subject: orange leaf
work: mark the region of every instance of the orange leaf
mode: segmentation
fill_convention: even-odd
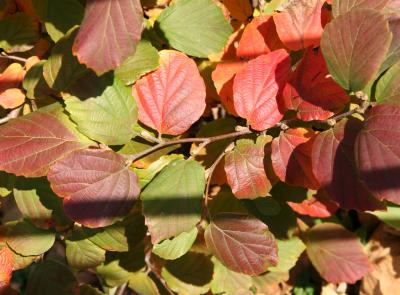
[[[6,247],[1,248],[0,251],[0,289],[6,286],[10,283],[11,278],[13,269],[13,255],[11,251],[8,247],[4,246]]]
[[[12,63],[14,64],[9,65],[6,69],[0,76],[0,94],[9,88],[13,88],[18,87],[23,80],[25,75],[25,72],[20,64],[16,63]]]
[[[240,21],[241,22],[245,22],[249,19],[248,18],[252,16],[252,8],[250,4],[250,1],[246,0],[224,0],[223,3],[229,11],[232,17]]]
[[[25,100],[25,95],[20,88],[10,88],[0,94],[0,106],[1,106],[6,109],[12,109],[17,107],[23,104]]]

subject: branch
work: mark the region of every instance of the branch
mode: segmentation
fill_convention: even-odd
[[[19,56],[8,55],[4,52],[1,52],[0,54],[0,58],[11,59],[9,60],[14,60],[18,61],[23,62],[25,63],[27,60],[26,58],[18,57]]]
[[[365,99],[365,96],[362,100],[360,105],[353,109],[343,113],[335,116],[323,121],[320,121],[320,122],[328,124],[329,126],[333,126],[340,120],[350,116],[357,113],[360,114],[364,114],[367,109],[371,106],[371,103],[367,100],[368,98]]]
[[[208,144],[213,142],[220,141],[226,139],[238,137],[244,135],[250,134],[253,132],[249,129],[244,127],[238,127],[241,130],[230,133],[216,136],[212,137],[200,138],[202,137],[196,138],[186,138],[175,140],[159,142],[159,143],[137,154],[127,156],[128,167],[134,162],[144,157],[169,146],[187,143],[191,143],[196,142],[201,143],[203,147]]]
[[[0,119],[0,124],[3,124],[14,118],[18,117],[18,116],[21,111],[23,107],[24,106],[21,106],[17,108],[8,113],[7,116]]]

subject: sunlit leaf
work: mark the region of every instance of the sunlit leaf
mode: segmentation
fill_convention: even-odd
[[[10,283],[13,269],[13,256],[11,251],[7,246],[3,246],[0,250],[0,290],[1,292],[1,288],[9,284]]]
[[[400,207],[391,205],[387,205],[387,211],[379,211],[369,212],[376,216],[382,221],[392,227],[398,229],[396,230],[400,229]]]
[[[361,178],[369,189],[373,192],[374,196],[380,200],[388,200],[396,204],[400,204],[398,179],[400,175],[400,153],[399,144],[400,130],[399,126],[400,114],[400,106],[387,104],[382,104],[372,108],[367,114],[363,127],[356,140],[355,147],[356,162],[358,167]]]
[[[318,47],[323,30],[321,18],[321,11],[324,1],[322,0],[302,0],[298,1],[287,1],[284,6],[282,11],[272,16],[276,25],[277,33],[285,46],[292,50],[298,50],[306,48],[310,46]]]
[[[317,218],[326,218],[331,216],[338,210],[338,206],[335,202],[328,198],[322,193],[319,193],[316,195],[306,199],[300,203],[292,202],[286,202],[296,213]]]
[[[139,0],[100,1],[94,0],[88,0],[85,7],[85,12],[83,20],[73,46],[73,53],[78,57],[79,61],[95,71],[99,75],[116,68],[130,55],[134,53],[136,46],[140,39],[142,30],[143,16],[142,8]],[[98,40],[98,42],[93,42],[93,40]]]
[[[241,22],[245,22],[247,21],[249,17],[251,17],[253,13],[251,5],[249,1],[245,0],[224,0],[223,2],[224,6],[228,9],[232,17],[240,21]]]
[[[325,27],[321,42],[321,48],[327,64],[330,73],[336,81],[339,84],[345,89],[354,91],[361,90],[373,79],[378,72],[382,64],[389,49],[392,37],[388,23],[380,13],[371,9],[355,9],[336,18]],[[380,46],[375,46],[375,44],[380,44]]]
[[[281,120],[283,116],[278,108],[278,104],[276,98],[279,90],[286,82],[290,66],[290,60],[288,54],[282,49],[258,57],[248,62],[247,65],[238,72],[234,80],[233,90],[234,94],[234,103],[235,109],[238,115],[246,119],[249,125],[256,130],[263,130],[272,127]]]
[[[278,260],[277,251],[277,246],[274,237],[269,231],[267,226],[259,220],[249,215],[245,215],[234,213],[222,213],[215,216],[210,224],[207,228],[205,234],[205,239],[208,247],[212,252],[225,266],[234,271],[244,273],[250,275],[258,275],[266,271],[268,267],[277,265]]]
[[[379,103],[383,103],[400,104],[400,60],[386,72],[379,80],[376,87],[376,94],[375,92],[376,99]]]
[[[228,182],[235,196],[240,199],[254,199],[258,197],[264,197],[268,195],[268,193],[272,186],[270,181],[267,177],[264,167],[265,145],[272,139],[268,137],[259,137],[255,144],[252,140],[244,139],[238,140],[234,149],[226,154],[225,159],[225,170]]]
[[[136,103],[129,90],[123,83],[115,77],[113,82],[108,80],[103,83],[95,80],[83,81],[91,84],[84,87],[100,88],[104,87],[102,92],[95,96],[90,95],[88,99],[81,101],[81,96],[74,96],[79,94],[73,93],[64,97],[67,111],[69,112],[73,121],[76,122],[78,130],[89,137],[95,140],[106,144],[113,145],[124,144],[130,141],[134,133],[133,128],[137,120],[137,108]],[[76,83],[83,83],[79,81]]]
[[[163,11],[157,19],[157,24],[167,40],[172,47],[189,55],[200,57],[208,57],[208,55],[221,51],[227,42],[229,35],[233,32],[229,23],[225,18],[220,7],[219,7],[211,0],[178,0]]]
[[[365,210],[373,210],[385,208],[382,204],[375,199],[367,188],[365,183],[361,181],[354,157],[354,147],[357,135],[361,127],[361,122],[355,119],[341,121],[333,128],[318,134],[315,140],[312,155],[312,161],[313,171],[322,188],[327,192],[328,196],[338,203],[340,207],[348,209]]]
[[[143,213],[145,217],[146,224],[150,232],[153,244],[193,229],[200,220],[201,214],[201,207],[205,182],[204,168],[198,163],[192,160],[177,159],[172,162],[161,171],[145,189],[140,196],[143,203]]]
[[[26,74],[23,83],[23,87],[26,91],[26,96],[30,99],[47,99],[53,91],[48,85],[43,75],[44,70],[43,69],[46,62],[44,59],[31,67]]]
[[[41,109],[25,116],[16,119],[0,127],[0,169],[12,173],[29,177],[36,177],[46,175],[50,165],[72,151],[84,148],[91,144],[91,141],[77,132],[75,126],[63,112],[62,106],[57,103]]]
[[[159,63],[159,58],[157,49],[151,45],[152,44],[148,41],[144,39],[140,41],[134,54],[125,59],[123,63],[115,70],[115,75],[122,81],[127,85],[132,84],[143,75],[149,72],[154,70],[158,67]]]
[[[133,96],[137,99],[139,110],[139,120],[146,125],[154,129],[163,134],[179,135],[186,131],[194,122],[198,120],[203,113],[205,108],[205,84],[198,71],[196,64],[184,54],[177,51],[167,50],[159,52],[160,58],[160,65],[157,70],[143,77],[137,81],[133,88]]]
[[[389,1],[390,0],[361,0],[363,1],[357,0],[334,0],[332,6],[332,13],[334,17],[336,17],[342,14],[344,14],[350,11],[351,10],[363,8],[367,8],[379,10],[383,9]]]
[[[100,227],[109,225],[128,214],[140,192],[137,176],[126,166],[124,158],[110,150],[95,150],[85,149],[69,154],[61,160],[56,162],[50,169],[48,176],[53,191],[59,196],[63,198],[64,209],[66,213],[71,219],[89,227]]]
[[[315,226],[307,233],[306,243],[307,247],[307,253],[312,263],[322,277],[327,281],[331,283],[339,283],[344,282],[353,284],[354,283],[372,270],[371,266],[356,235],[348,231],[340,225],[332,223],[323,223]]]

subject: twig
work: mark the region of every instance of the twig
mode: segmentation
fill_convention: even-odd
[[[18,116],[21,111],[23,107],[24,106],[21,106],[17,108],[8,113],[6,117],[0,119],[0,124],[3,124],[14,118],[18,117]]]
[[[127,286],[127,283],[123,283],[125,284],[119,286],[116,291],[115,294],[116,295],[123,295],[124,292]]]
[[[250,134],[253,132],[247,128],[241,127],[241,130],[226,134],[216,136],[212,137],[186,138],[176,140],[166,141],[161,142],[137,154],[127,156],[127,162],[129,166],[134,162],[154,152],[169,146],[187,143],[191,143],[195,142],[202,143],[207,142],[207,144],[214,142],[219,141],[226,139],[238,137],[244,135]]]
[[[329,125],[329,126],[333,126],[340,120],[350,116],[357,113],[362,114],[364,114],[366,110],[370,107],[371,103],[367,100],[365,100],[363,99],[360,105],[357,107],[353,109],[343,113],[330,118],[326,120],[320,121],[319,122],[325,123]]]
[[[11,59],[9,60],[14,60],[18,61],[23,62],[25,63],[27,60],[26,58],[18,57],[19,56],[8,55],[4,52],[1,52],[0,54],[0,58]]]

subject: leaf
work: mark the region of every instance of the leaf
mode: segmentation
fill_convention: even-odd
[[[346,93],[330,76],[326,64],[322,55],[321,50],[316,51],[310,48],[306,52],[302,60],[294,72],[289,82],[286,87],[293,87],[292,91],[289,95],[290,105],[289,109],[298,110],[297,117],[304,121],[319,120],[325,120],[332,116],[343,109],[349,101],[349,97]],[[288,89],[285,89],[282,94],[285,95]]]
[[[269,53],[270,52],[284,47],[277,34],[275,24],[272,17],[266,16],[260,16],[255,18],[246,26],[244,30],[237,48],[236,54],[238,58],[245,59],[249,59],[254,58],[260,55]]]
[[[361,0],[363,1],[357,0],[334,0],[332,6],[332,14],[334,17],[338,17],[338,16],[346,13],[352,10],[366,8],[374,9],[376,10],[380,10],[384,8],[389,1],[390,0]]]
[[[245,22],[251,17],[253,13],[252,8],[249,1],[245,0],[223,0],[223,4],[229,11],[232,17],[240,21],[241,22]]]
[[[71,237],[65,240],[66,246],[66,258],[70,267],[78,269],[83,269],[88,268],[95,267],[101,264],[105,259],[105,253],[106,251],[99,247],[88,239],[83,233],[83,232],[78,230],[73,232]]]
[[[50,56],[43,67],[43,76],[49,86],[56,91],[60,92],[68,88],[69,85],[84,74],[88,70],[85,66],[80,64],[75,56],[72,55],[71,49],[78,30],[75,28],[67,33],[64,37],[59,38],[59,40],[53,48]],[[52,3],[53,1],[46,0]]]
[[[20,89],[16,88],[10,88],[0,94],[0,106],[4,108],[5,109],[13,109],[21,105],[25,102],[25,95]]]
[[[56,294],[61,295],[67,295],[76,294],[75,290],[79,290],[78,283],[75,277],[69,268],[59,262],[52,260],[45,260],[45,261],[37,265],[30,271],[29,276],[27,281],[26,294],[33,295],[52,295]]]
[[[235,109],[238,115],[246,119],[253,129],[260,131],[272,127],[281,120],[283,116],[279,111],[276,97],[280,88],[283,87],[286,82],[290,66],[290,60],[288,54],[282,49],[258,57],[248,62],[246,66],[237,73],[235,78],[233,88]]]
[[[396,13],[395,15],[391,16],[388,17],[389,28],[392,34],[392,39],[390,47],[388,52],[382,65],[381,64],[380,73],[384,72],[386,70],[396,63],[400,58],[400,19]]]
[[[309,216],[316,218],[326,218],[331,216],[337,212],[338,206],[337,204],[328,198],[324,194],[319,193],[314,196],[309,197],[311,198],[306,199],[300,203],[290,202],[286,202],[292,209],[292,210],[299,214]]]
[[[225,159],[225,171],[227,176],[227,180],[235,196],[240,199],[254,199],[258,197],[263,197],[267,196],[272,186],[265,172],[264,160],[265,152],[264,154],[265,145],[272,139],[269,137],[260,137],[255,144],[252,140],[244,139],[238,140],[234,149],[226,154]]]
[[[375,94],[377,102],[382,103],[400,104],[400,73],[399,75],[400,67],[400,60],[388,70],[378,81],[376,88],[376,92]]]
[[[4,246],[0,248],[0,290],[1,292],[1,288],[6,286],[10,283],[12,275],[13,267],[13,258],[11,250],[6,246]]]
[[[86,2],[84,18],[73,46],[73,53],[78,57],[79,61],[95,71],[99,75],[116,68],[130,55],[133,54],[141,37],[143,18],[143,11],[139,0],[100,1],[90,0]],[[92,41],[99,40],[100,44]]]
[[[70,95],[64,96],[67,111],[69,112],[73,121],[76,122],[78,130],[89,137],[95,140],[108,145],[115,145],[124,144],[130,141],[134,134],[133,128],[137,120],[137,107],[135,101],[130,93],[128,88],[124,86],[122,82],[115,78],[113,82],[105,79],[108,83],[104,84],[96,79],[87,81],[89,84],[84,87],[104,87],[103,91],[97,95],[91,94],[88,99],[81,101],[80,96]]]
[[[16,178],[17,177],[13,174],[9,174],[3,171],[0,171],[0,197],[7,197],[12,191],[13,190]]]
[[[77,132],[74,125],[63,112],[62,107],[58,102],[22,117],[17,118],[0,127],[0,170],[28,177],[37,177],[46,175],[50,165],[72,151],[84,148],[92,144],[87,138]]]
[[[33,0],[32,2],[35,10],[44,24],[47,31],[53,41],[56,42],[60,39],[74,26],[80,24],[83,18],[84,9],[81,3],[77,0],[65,0],[61,1],[45,0]]]
[[[53,245],[55,241],[55,233],[49,230],[45,230],[37,228],[27,221],[20,221],[18,222],[12,222],[7,225],[8,229],[6,238],[7,244],[12,250],[21,255],[26,256],[34,256],[42,254],[49,250]]]
[[[316,133],[311,130],[300,128],[290,129],[286,132],[281,132],[281,134],[272,141],[272,154],[271,158],[273,167],[276,174],[280,180],[294,186],[301,186],[312,189],[318,189],[319,184],[313,173],[311,158],[313,144]]]
[[[41,60],[30,68],[26,74],[23,83],[23,87],[26,91],[26,97],[30,99],[37,99],[35,100],[44,99],[42,100],[48,99],[50,95],[53,91],[48,85],[43,75],[44,70],[43,69],[46,62],[45,60]]]
[[[259,220],[252,216],[234,213],[222,213],[215,216],[205,232],[205,239],[207,246],[210,250],[225,266],[234,271],[244,273],[250,275],[258,275],[266,271],[268,267],[277,265],[278,260],[276,243],[274,237],[269,231],[267,226]]]
[[[383,205],[375,199],[367,188],[365,183],[361,180],[354,157],[354,152],[356,137],[361,127],[361,122],[355,119],[343,120],[336,124],[334,128],[321,133],[315,138],[312,154],[312,164],[314,174],[320,184],[322,189],[326,191],[329,197],[339,204],[339,206],[346,209],[369,210],[384,209]]]
[[[175,292],[182,295],[201,294],[207,293],[210,288],[213,270],[213,265],[208,257],[200,253],[190,252],[176,260],[172,260],[168,261],[162,270],[161,274],[170,289]]]
[[[321,18],[321,11],[324,1],[322,0],[302,0],[300,1],[288,1],[281,12],[273,15],[273,18],[276,25],[277,32],[284,45],[288,48],[295,51],[306,48],[313,45],[315,47],[319,45],[323,30]]]
[[[154,245],[152,251],[153,253],[162,258],[168,260],[174,260],[182,256],[188,252],[192,246],[196,239],[198,232],[197,228],[195,227],[188,232],[183,232],[171,239],[168,239]]]
[[[400,205],[398,180],[400,175],[400,151],[398,147],[398,143],[400,132],[399,126],[400,114],[400,107],[397,105],[383,104],[374,107],[366,115],[363,127],[356,140],[355,147],[355,154],[357,166],[362,180],[375,197],[380,200],[387,200]]]
[[[211,289],[214,294],[247,294],[246,291],[249,291],[252,285],[251,277],[250,276],[232,271],[227,268],[220,262],[214,256],[212,259],[214,266],[214,270],[213,279],[211,285]]]
[[[172,47],[189,55],[199,57],[207,57],[211,54],[220,52],[226,44],[229,36],[232,32],[232,28],[229,23],[225,18],[220,7],[219,7],[211,0],[178,0],[167,8],[163,10],[157,19],[157,26]]]
[[[6,17],[2,20],[0,20],[0,48],[4,49],[7,52],[15,52],[26,51],[33,47],[32,44],[34,42],[38,39],[38,28],[31,17],[24,13],[20,12]]]
[[[1,93],[11,88],[18,88],[23,80],[25,75],[25,72],[23,68],[20,64],[16,63],[12,63],[6,68],[0,76],[0,93]]]
[[[157,70],[139,79],[133,87],[133,95],[137,101],[139,109],[139,120],[146,125],[156,130],[162,134],[178,135],[183,133],[188,130],[193,123],[198,120],[205,110],[205,99],[206,95],[204,82],[199,73],[196,64],[192,60],[182,53],[171,50],[164,50],[159,52],[160,58],[160,65]]]
[[[129,287],[139,294],[148,295],[158,295],[160,294],[156,284],[153,280],[149,275],[147,271],[143,269],[143,270],[136,272],[131,274],[129,278]]]
[[[132,84],[143,75],[154,70],[158,68],[159,62],[159,57],[157,49],[148,41],[143,38],[139,43],[136,50],[134,54],[129,56],[115,71],[115,75],[122,81],[127,85]]]
[[[147,227],[151,235],[151,239],[153,244],[157,243],[165,239],[176,236],[181,233],[192,230],[200,220],[203,195],[205,187],[205,181],[204,168],[198,163],[192,160],[176,159],[163,169],[144,190],[141,195],[141,199],[143,203],[143,213]]]
[[[371,213],[377,217],[383,222],[396,229],[400,229],[400,207],[392,205],[388,205],[386,211],[379,211],[369,212]]]
[[[299,238],[295,236],[287,240],[279,240],[277,241],[279,261],[277,265],[273,266],[268,269],[269,272],[284,272],[288,271],[293,268],[296,264],[300,256],[306,248],[306,245]]]
[[[123,157],[110,150],[95,150],[85,149],[70,154],[55,163],[50,169],[48,176],[52,188],[55,193],[63,199],[65,213],[73,220],[91,228],[102,227],[112,224],[118,219],[128,214],[140,192],[137,176],[127,168]]]
[[[371,9],[355,9],[336,18],[325,27],[321,42],[321,48],[330,73],[336,81],[339,84],[345,89],[354,91],[361,90],[373,79],[378,72],[384,60],[389,48],[392,39],[388,24],[383,15]],[[380,44],[380,46],[375,46],[375,44]]]
[[[356,235],[348,231],[340,225],[332,223],[323,223],[315,226],[307,232],[307,237],[306,241],[307,249],[307,253],[313,265],[324,279],[330,283],[339,283],[344,282],[353,284],[372,270],[371,266],[366,255],[363,250],[362,246]]]

